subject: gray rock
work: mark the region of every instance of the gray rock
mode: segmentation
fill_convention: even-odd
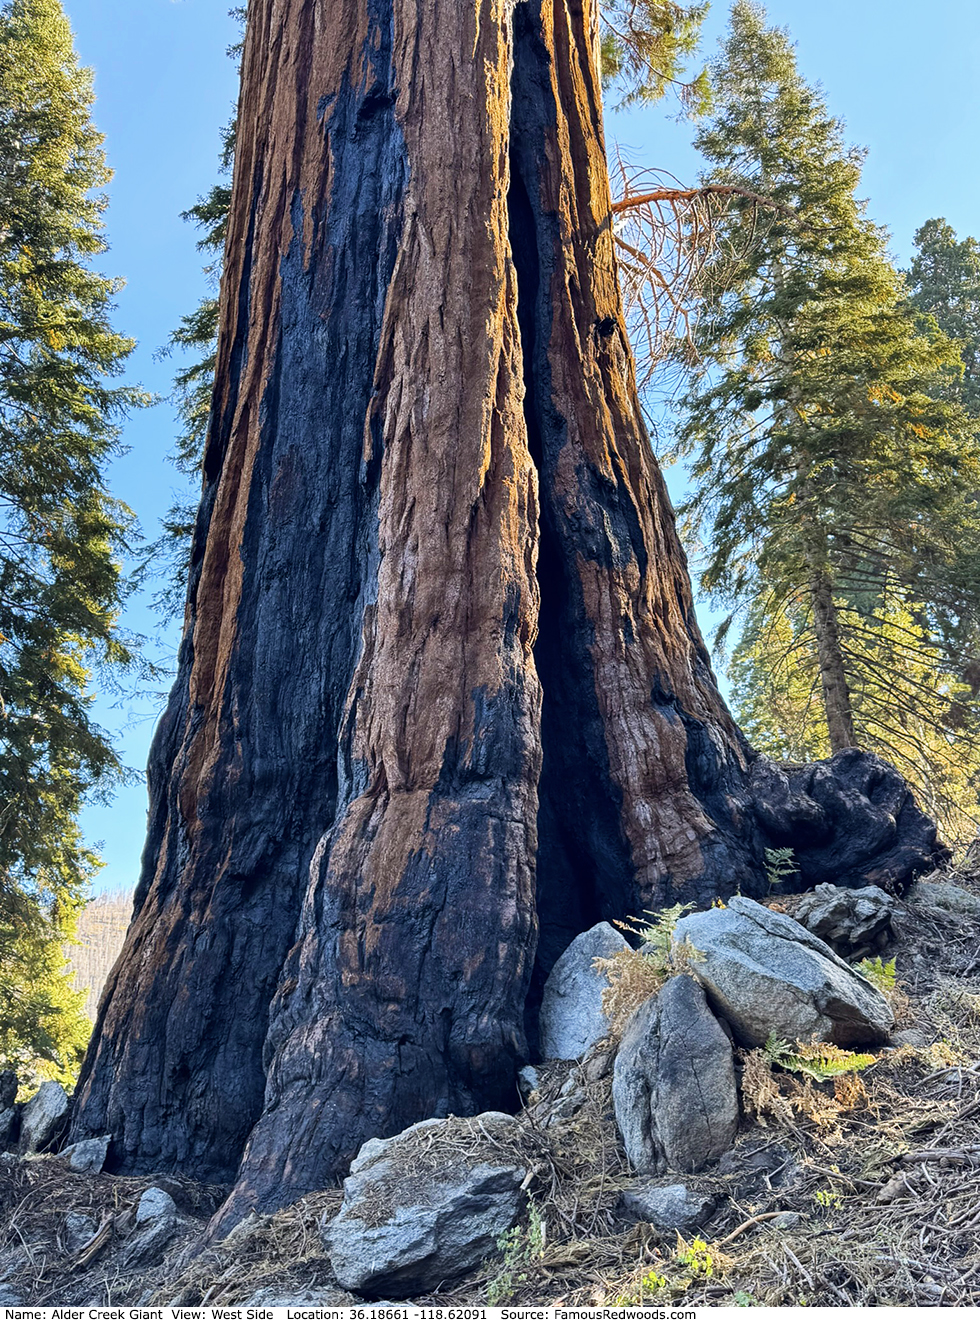
[[[24,1297],[10,1286],[4,1285],[0,1285],[0,1306],[11,1307],[21,1307],[26,1305],[26,1301]]]
[[[15,1102],[18,1089],[18,1081],[16,1073],[11,1070],[0,1071],[0,1110],[5,1110],[13,1107]]]
[[[937,911],[958,917],[974,920],[980,919],[980,897],[965,889],[948,882],[938,882],[922,880],[914,883],[905,894],[904,898],[907,904],[923,909]]]
[[[452,1119],[421,1122],[389,1140],[370,1140],[361,1149],[344,1184],[344,1202],[339,1214],[320,1228],[324,1244],[340,1287],[373,1296],[388,1294],[396,1298],[428,1292],[468,1270],[496,1251],[498,1238],[517,1223],[523,1207],[522,1187],[527,1170],[516,1161],[510,1162],[502,1145],[521,1131],[514,1117],[492,1112],[466,1120]]]
[[[669,980],[658,995],[639,1008],[629,1021],[616,1057],[613,1076],[613,1099],[617,1123],[631,1164],[637,1171],[698,1171],[728,1149],[738,1129],[739,1111],[731,1042],[707,1006],[705,994],[692,977],[681,975]]]
[[[41,1085],[38,1091],[25,1105],[21,1117],[21,1128],[18,1151],[23,1155],[37,1153],[49,1145],[65,1124],[70,1106],[68,1095],[58,1082],[48,1081]]]
[[[128,1238],[123,1246],[119,1261],[121,1267],[126,1270],[145,1269],[159,1264],[163,1259],[174,1238],[181,1228],[181,1223],[176,1216],[162,1216],[153,1219],[136,1228],[135,1232]]]
[[[294,1306],[315,1307],[350,1307],[353,1302],[349,1293],[330,1287],[315,1288],[303,1287],[290,1288],[282,1285],[262,1286],[239,1307],[290,1307]],[[389,1306],[403,1308],[404,1304],[387,1304],[385,1300],[372,1303],[372,1308]]]
[[[587,1102],[587,1095],[578,1071],[574,1069],[569,1075],[555,1098],[535,1107],[533,1114],[536,1121],[545,1129],[561,1126],[578,1113]]]
[[[735,1176],[734,1188],[740,1198],[750,1197],[766,1189],[784,1189],[795,1183],[800,1174],[800,1169],[789,1149],[782,1144],[749,1139],[724,1154],[718,1163],[717,1172],[719,1176]]]
[[[717,1205],[716,1198],[709,1194],[690,1191],[684,1184],[660,1185],[648,1181],[637,1184],[622,1192],[617,1210],[625,1218],[648,1223],[659,1229],[667,1231],[678,1230],[684,1232],[699,1229],[709,1220]]]
[[[106,1158],[111,1137],[108,1135],[81,1140],[63,1149],[59,1155],[64,1158],[68,1158],[71,1169],[78,1172],[98,1173],[102,1171]]]
[[[166,1219],[175,1219],[177,1215],[177,1208],[171,1196],[163,1190],[157,1187],[150,1187],[143,1192],[136,1210],[136,1222],[137,1226]]]
[[[145,1270],[160,1264],[183,1224],[178,1215],[176,1205],[168,1193],[158,1187],[151,1187],[144,1191],[134,1214],[129,1213],[131,1231],[128,1235],[122,1249],[119,1260],[120,1267],[126,1271]],[[127,1234],[124,1221],[118,1221],[116,1229]]]
[[[120,1258],[120,1264],[125,1270],[144,1269],[158,1265],[164,1257],[171,1243],[182,1226],[174,1201],[166,1191],[157,1187],[150,1187],[144,1191],[137,1206],[133,1233],[126,1240]]]
[[[857,889],[849,889],[825,883],[806,895],[797,907],[795,917],[798,922],[829,945],[839,956],[860,958],[883,948],[894,936],[892,921],[895,900],[879,887],[870,886]]]
[[[771,1224],[772,1229],[783,1230],[787,1230],[792,1229],[798,1226],[802,1220],[802,1215],[797,1212],[787,1211],[781,1213],[772,1219]]]
[[[609,1033],[609,1022],[601,1007],[602,994],[608,985],[607,980],[593,968],[593,960],[599,957],[607,958],[630,945],[609,923],[602,922],[575,938],[556,962],[545,984],[539,1016],[540,1048],[544,1059],[578,1059]]]
[[[788,1041],[826,1040],[842,1047],[876,1046],[883,1043],[895,1019],[883,995],[802,925],[747,898],[736,895],[725,908],[714,908],[682,918],[674,932],[674,947],[686,942],[695,950],[688,967],[706,991],[712,1008],[725,1019],[741,1042],[753,1046],[763,1045],[771,1032]]]
[[[911,1028],[892,1033],[890,1037],[890,1044],[895,1047],[908,1046],[919,1049],[926,1049],[934,1039],[921,1029]]]
[[[611,1074],[614,1065],[615,1051],[609,1050],[607,1051],[596,1051],[592,1053],[585,1059],[580,1067],[583,1079],[591,1083],[595,1083]]]
[[[73,1255],[90,1242],[97,1232],[98,1227],[94,1219],[78,1212],[69,1212],[66,1216],[62,1239],[66,1253]]]
[[[20,1244],[16,1246],[0,1252],[0,1282],[5,1282],[31,1264],[30,1253]]]
[[[22,1107],[11,1106],[0,1111],[0,1149],[6,1149],[14,1146],[18,1138],[20,1130],[20,1116]]]
[[[526,1101],[539,1086],[540,1078],[538,1071],[532,1065],[526,1065],[518,1072],[518,1088],[522,1099]]]

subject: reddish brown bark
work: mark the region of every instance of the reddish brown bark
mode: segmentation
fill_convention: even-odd
[[[75,1133],[112,1132],[118,1169],[167,1167],[223,1178],[242,1165],[217,1233],[253,1206],[274,1207],[338,1175],[363,1140],[428,1116],[515,1103],[514,1073],[533,1047],[535,1001],[542,977],[571,936],[601,917],[763,886],[763,836],[747,790],[750,755],[719,696],[694,618],[687,572],[666,493],[643,431],[617,288],[596,64],[597,14],[592,0],[341,0],[252,0],[246,45],[216,391],[180,674],[151,761],[151,826],[133,927],[105,998],[79,1090]],[[808,790],[776,780],[768,830],[785,833],[803,816],[817,858],[825,824]]]

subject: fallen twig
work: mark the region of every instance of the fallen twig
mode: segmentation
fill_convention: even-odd
[[[785,1214],[781,1210],[757,1215],[743,1222],[725,1237],[717,1243],[717,1247],[721,1248],[736,1239],[744,1232],[758,1224],[771,1220]]]

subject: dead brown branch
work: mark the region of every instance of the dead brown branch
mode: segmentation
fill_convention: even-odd
[[[661,188],[643,193],[626,195],[613,203],[611,209],[614,214],[659,202],[693,202],[712,197],[739,197],[782,214],[789,218],[795,218],[796,214],[792,209],[763,195],[737,186],[719,185],[707,185],[699,188]]]
[[[694,330],[710,260],[716,255],[719,240],[717,216],[738,197],[749,204],[751,224],[739,242],[750,243],[756,227],[755,212],[795,216],[793,211],[762,195],[734,185],[713,184],[689,189],[664,172],[636,168],[618,151],[611,173],[617,196],[610,206],[628,330],[635,360],[637,385],[642,394],[655,381],[670,394],[670,364],[696,361]]]

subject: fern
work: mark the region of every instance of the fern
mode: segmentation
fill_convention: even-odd
[[[896,986],[896,969],[895,960],[883,961],[879,955],[874,958],[861,960],[856,966],[857,971],[868,981],[881,992],[886,994],[895,990]]]
[[[795,861],[793,848],[786,848],[775,849],[769,847],[765,851],[765,864],[769,895],[776,888],[797,875],[798,869]]]
[[[610,984],[603,990],[601,1004],[614,1035],[620,1034],[636,1009],[656,994],[672,973],[681,971],[700,954],[687,942],[682,943],[672,953],[671,944],[677,921],[694,906],[679,904],[656,913],[647,911],[652,923],[631,916],[626,921],[614,920],[616,927],[644,940],[645,947],[641,952],[630,948],[619,951],[609,957],[595,957],[593,967]]]
[[[647,924],[640,919],[630,917],[625,921],[616,921],[616,925],[621,929],[641,938],[645,945],[654,946],[653,950],[643,953],[657,964],[665,968],[669,965],[671,940],[677,923],[683,915],[693,908],[692,904],[678,904],[658,912],[644,911],[653,921]]]
[[[794,1048],[771,1033],[763,1049],[768,1062],[785,1070],[804,1075],[818,1082],[834,1079],[839,1076],[864,1070],[877,1061],[874,1055],[851,1052],[828,1043],[821,1042],[805,1044],[797,1042]]]

